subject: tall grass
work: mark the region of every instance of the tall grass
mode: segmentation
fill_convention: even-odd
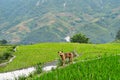
[[[39,63],[35,66],[36,69],[35,74],[40,74],[42,71],[42,65],[43,64]]]
[[[82,62],[79,62],[75,64],[71,64],[71,65],[64,68],[57,69],[53,71],[46,73],[42,74],[41,76],[32,78],[32,80],[120,80],[120,73],[119,75],[120,69],[120,56],[110,56],[108,57],[104,56],[104,57],[98,60],[94,60]]]

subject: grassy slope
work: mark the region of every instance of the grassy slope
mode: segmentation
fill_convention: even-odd
[[[99,56],[105,53],[106,54],[115,54],[120,53],[120,48],[119,44],[85,44],[69,43],[40,43],[42,44],[26,45],[22,45],[17,48],[17,52],[14,53],[14,54],[16,57],[11,63],[4,67],[0,68],[0,72],[2,72],[14,70],[22,68],[24,68],[28,67],[33,66],[38,63],[40,62],[42,63],[54,60],[59,58],[58,54],[56,53],[60,50],[63,50],[64,52],[73,51],[75,49],[79,54],[83,54],[82,56],[75,59],[76,60],[84,59],[88,58],[92,58],[98,56]]]
[[[54,71],[46,73],[38,77],[35,77],[31,80],[118,80],[120,79],[119,75],[120,77],[120,74],[117,72],[120,72],[120,55],[118,56],[113,56],[107,57],[105,56],[99,60],[95,60],[83,62],[78,62],[75,64],[71,64],[71,65],[64,68],[54,70]]]

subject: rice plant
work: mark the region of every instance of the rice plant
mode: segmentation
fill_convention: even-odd
[[[51,72],[46,73],[40,76],[41,77],[36,77],[32,79],[34,80],[38,79],[36,80],[120,80],[120,56],[116,56],[118,55],[114,56],[105,56],[100,59],[95,60],[91,60],[83,62],[79,62],[75,64],[70,64],[72,65],[63,68],[57,69]]]
[[[39,43],[41,44],[25,45],[21,45],[17,47],[17,51],[15,52],[14,53],[14,54],[16,57],[11,63],[4,67],[0,67],[0,72],[12,71],[18,69],[25,68],[29,67],[34,66],[38,63],[41,62],[41,63],[45,63],[53,61],[57,59],[58,61],[59,57],[57,52],[61,50],[63,50],[65,52],[70,52],[74,50],[77,51],[78,54],[82,56],[78,56],[75,60],[77,61],[85,59],[90,59],[95,58],[101,56],[105,54],[111,55],[112,54],[119,54],[120,52],[120,47],[118,43],[116,44],[117,43],[103,44],[86,44],[70,43]],[[1,47],[4,47],[0,45],[0,50],[4,50]]]
[[[42,65],[43,64],[39,63],[35,66],[36,70],[35,73],[38,74],[40,74],[42,71]]]

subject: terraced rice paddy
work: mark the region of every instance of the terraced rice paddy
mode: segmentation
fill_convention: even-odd
[[[57,52],[61,50],[63,50],[65,52],[70,52],[74,50],[78,52],[77,53],[81,55],[81,56],[78,57],[73,60],[76,61],[77,61],[85,59],[91,59],[96,57],[101,56],[105,54],[111,55],[112,54],[119,54],[120,52],[120,44],[86,44],[70,43],[39,43],[41,44],[27,45],[21,45],[17,47],[17,51],[14,54],[16,57],[12,62],[7,65],[3,67],[0,67],[0,72],[12,71],[15,70],[19,69],[26,68],[33,66],[34,66],[38,63],[44,63],[56,60],[57,59],[59,59],[58,53]]]
[[[35,78],[28,78],[31,80],[120,80],[120,55],[117,55],[115,56],[112,55],[108,57],[107,56],[103,56],[102,58],[94,60],[90,60],[86,61],[86,60],[81,62],[81,61],[74,64],[69,65],[69,66],[54,70],[50,72],[46,73],[43,74],[38,77],[38,76],[33,77]]]

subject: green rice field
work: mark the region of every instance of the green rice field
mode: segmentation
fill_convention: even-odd
[[[33,77],[35,78],[30,78],[30,80],[120,80],[120,55],[115,55],[117,56],[110,56],[108,57],[104,56],[100,59],[86,61],[80,62],[78,62],[74,64],[72,64],[66,67],[54,70],[50,72],[42,74],[38,77],[38,76]]]
[[[16,57],[12,62],[7,65],[3,67],[0,67],[0,72],[12,71],[15,70],[29,67],[34,66],[38,63],[44,63],[49,62],[54,60],[59,59],[58,53],[57,52],[61,50],[63,50],[65,52],[70,52],[75,50],[77,53],[81,55],[82,56],[80,56],[76,58],[74,58],[74,61],[77,61],[87,59],[95,58],[99,56],[101,56],[105,54],[109,55],[113,54],[116,55],[114,54],[119,54],[120,52],[120,44],[116,43],[106,44],[87,44],[71,43],[39,43],[41,44],[25,45],[21,45],[17,46],[17,50],[14,54]]]

